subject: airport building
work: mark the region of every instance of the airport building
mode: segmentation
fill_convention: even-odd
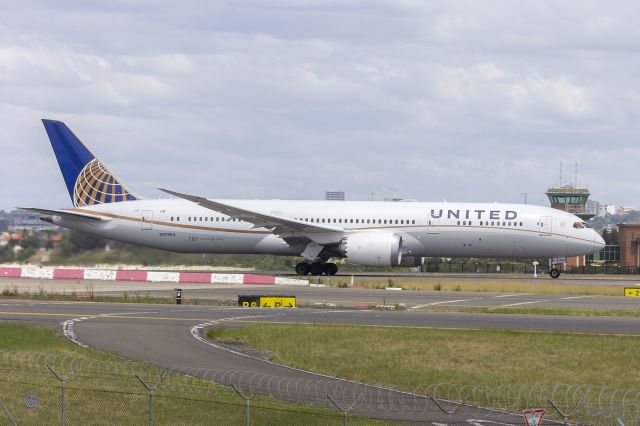
[[[588,189],[584,188],[575,188],[571,186],[565,186],[558,188],[549,188],[546,193],[550,202],[552,208],[562,210],[574,214],[584,220],[588,220],[594,217],[596,213],[587,211],[587,204],[590,193]],[[564,266],[586,266],[586,256],[572,256],[565,259]]]
[[[565,186],[560,188],[549,188],[546,193],[548,197],[552,207],[561,210],[574,214],[584,220],[590,219],[596,215],[596,213],[587,210],[587,204],[589,196],[591,195],[588,189],[584,188],[576,188],[569,186]]]
[[[618,234],[620,251],[619,264],[623,266],[636,267],[636,268],[640,267],[640,223],[636,223],[632,224],[618,224]]]

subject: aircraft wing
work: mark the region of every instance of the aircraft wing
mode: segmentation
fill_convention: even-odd
[[[337,243],[342,239],[344,230],[340,227],[336,227],[328,225],[312,224],[285,217],[277,216],[243,208],[197,196],[177,192],[166,189],[158,188],[162,191],[174,196],[191,201],[201,206],[253,224],[255,228],[262,227],[267,228],[290,244],[306,242],[312,241],[322,245]]]
[[[36,208],[31,208],[19,207],[19,209],[39,213],[48,216],[57,216],[68,219],[78,219],[98,221],[107,221],[111,219],[76,212],[69,210],[52,210]]]

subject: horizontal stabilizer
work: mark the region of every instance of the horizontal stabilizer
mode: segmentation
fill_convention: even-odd
[[[57,216],[68,219],[79,219],[97,221],[109,221],[110,219],[72,211],[66,210],[52,210],[36,208],[29,208],[19,207],[19,209],[33,212],[48,216]]]

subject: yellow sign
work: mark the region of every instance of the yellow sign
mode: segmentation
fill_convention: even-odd
[[[296,307],[296,297],[282,297],[276,296],[274,297],[260,297],[260,307]]]
[[[631,297],[640,297],[640,288],[625,288],[624,291],[624,296]]]
[[[296,296],[278,296],[240,295],[238,298],[238,305],[244,307],[261,307],[280,308],[278,307],[292,308],[296,307]]]

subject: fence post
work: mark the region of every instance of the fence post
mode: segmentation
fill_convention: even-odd
[[[4,403],[0,400],[0,404],[2,407],[2,408],[10,422],[13,426],[16,426],[16,422],[15,421],[8,410]]]
[[[468,397],[465,397],[463,401],[453,410],[447,410],[440,404],[435,396],[427,396],[427,398],[431,400],[443,413],[447,414],[449,418],[459,410],[466,405],[467,401],[468,401]]]
[[[60,376],[51,366],[47,364],[47,367],[57,380],[58,379],[61,383],[61,414],[60,425],[64,426],[65,422],[65,385],[67,380],[72,376],[73,372],[71,374],[64,376]]]
[[[153,398],[155,391],[160,385],[166,376],[167,372],[165,370],[162,374],[157,384],[153,387],[151,387],[145,383],[141,377],[137,374],[134,374],[136,378],[149,393],[149,426],[153,426]]]
[[[241,398],[245,400],[246,408],[246,426],[250,426],[250,401],[254,398],[248,396],[241,392],[241,391],[236,385],[232,385],[232,387],[235,391]]]
[[[350,407],[346,408],[341,407],[329,394],[325,394],[330,401],[336,408],[338,411],[342,412],[343,416],[343,426],[347,426],[348,422],[348,413],[354,408],[357,403],[362,397],[364,393],[364,391],[362,391],[358,397],[354,401]]]
[[[564,413],[557,405],[554,400],[550,399],[548,399],[548,401],[557,412],[563,419],[564,420],[564,424],[569,426],[572,423],[569,423],[569,418],[573,416],[574,415],[585,400],[584,396],[578,402],[573,410],[569,413]]]

